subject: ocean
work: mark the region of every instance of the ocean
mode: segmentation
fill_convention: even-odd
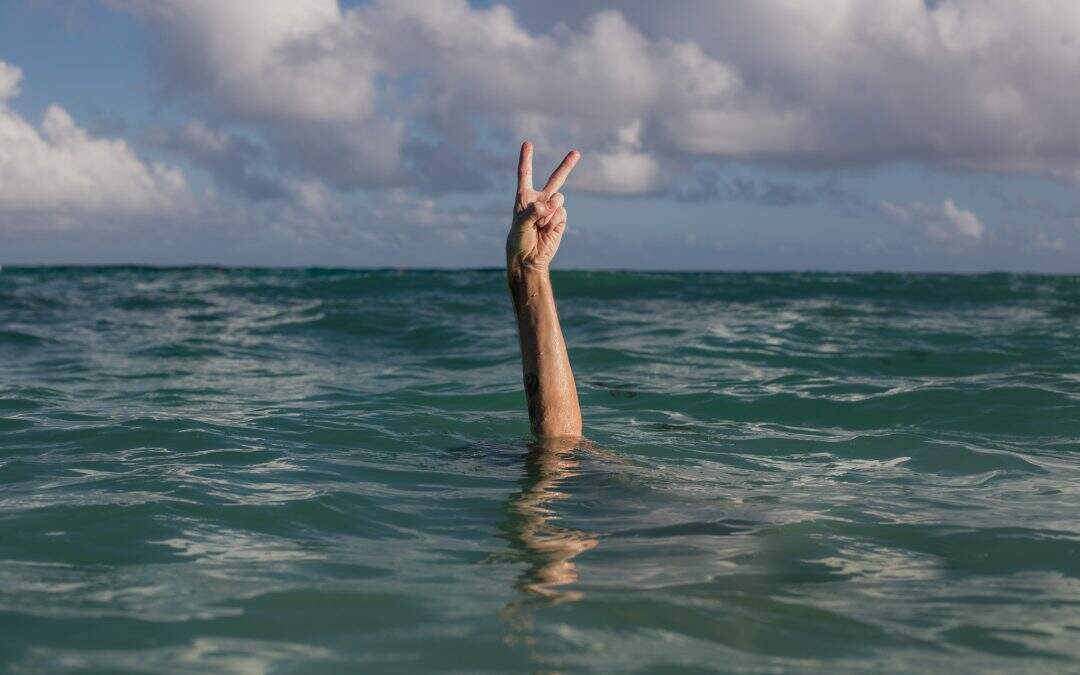
[[[454,271],[84,268],[5,268],[0,274],[0,670],[33,673],[323,673],[1080,672],[1080,276],[554,272],[554,287],[581,398],[587,441],[560,453],[535,447],[529,439],[514,321],[500,270]]]

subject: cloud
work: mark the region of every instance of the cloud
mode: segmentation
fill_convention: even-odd
[[[1031,248],[1038,250],[1043,250],[1057,252],[1061,252],[1066,250],[1066,244],[1062,238],[1053,238],[1047,235],[1043,231],[1038,231],[1031,243]]]
[[[216,122],[247,125],[261,136],[288,170],[343,188],[432,186],[424,160],[438,149],[440,158],[451,157],[470,178],[454,185],[459,189],[482,189],[489,182],[477,176],[493,171],[488,144],[532,136],[540,150],[555,153],[570,145],[585,150],[578,188],[613,195],[650,194],[669,189],[701,159],[764,163],[809,170],[913,161],[982,171],[1033,172],[1065,179],[1080,179],[1080,93],[1075,86],[1074,64],[1080,57],[1080,5],[1066,1],[1023,5],[1006,0],[894,0],[886,5],[868,0],[828,0],[810,5],[774,0],[745,3],[630,3],[617,12],[596,1],[553,5],[543,13],[504,6],[473,7],[464,0],[380,0],[343,10],[335,0],[298,3],[287,0],[112,0],[142,16],[155,31],[154,51],[164,93],[195,104]],[[573,23],[551,25],[551,16],[573,17]]]
[[[510,190],[517,142],[525,136],[537,143],[536,174],[543,178],[570,146],[584,151],[568,189],[600,195],[657,197],[781,207],[825,205],[843,213],[916,225],[892,230],[913,240],[889,245],[928,248],[923,238],[981,246],[939,246],[940,251],[989,255],[991,247],[1028,246],[1045,227],[1044,247],[1072,246],[1076,233],[1055,223],[1076,218],[1076,205],[1052,193],[1060,214],[1034,220],[1019,207],[979,213],[944,199],[974,172],[1029,173],[1058,180],[1057,191],[1080,179],[1080,94],[1074,84],[1080,49],[1080,4],[1059,0],[1022,4],[1006,0],[822,0],[811,5],[783,0],[730,3],[690,0],[675,3],[556,0],[504,4],[461,0],[308,0],[99,0],[141,21],[162,116],[120,124],[75,123],[57,107],[36,127],[0,103],[0,124],[15,131],[0,139],[0,157],[20,155],[1,169],[0,210],[59,214],[131,215],[152,216],[180,209],[192,189],[200,196],[185,222],[230,224],[239,241],[266,222],[304,242],[379,241],[391,247],[400,235],[434,242],[447,233],[482,236],[465,221],[490,217],[476,209],[447,207],[470,200],[494,201],[491,190]],[[907,202],[881,193],[896,181],[911,189],[910,163],[950,172],[943,194]],[[190,189],[179,170],[145,160],[118,136],[133,128],[131,142],[190,171]],[[0,67],[0,101],[18,95],[19,71]],[[670,208],[675,221],[691,207],[650,203],[627,205],[628,212]],[[626,204],[589,202],[596,220]],[[870,203],[846,188],[857,181],[876,196]],[[1016,180],[1010,193],[1035,192]]]
[[[160,1],[127,0],[111,3],[143,18],[155,33],[152,52],[164,95],[192,104],[218,126],[239,123],[270,146],[280,167],[302,178],[317,178],[343,189],[400,185],[405,177],[402,150],[405,139],[403,118],[393,112],[380,112],[377,77],[388,74],[370,47],[368,31],[351,28],[335,0],[296,2],[289,0],[168,0]]]
[[[975,239],[981,239],[986,232],[986,228],[973,211],[958,208],[952,199],[948,198],[944,201],[942,208],[944,217],[951,227],[951,231],[947,233],[948,237],[957,236]]]
[[[539,35],[524,30],[508,7],[474,8],[463,0],[416,3],[384,1],[342,11],[335,2],[296,3],[284,1],[195,2],[130,0],[122,5],[145,19],[157,34],[155,58],[166,95],[193,102],[206,115],[219,123],[242,124],[260,134],[287,168],[342,188],[434,186],[428,160],[452,158],[459,170],[449,174],[451,186],[461,189],[486,188],[492,167],[484,142],[493,134],[510,145],[523,135],[535,139],[543,161],[554,161],[556,153],[570,146],[586,147],[589,160],[579,169],[578,188],[598,193],[624,195],[653,193],[670,185],[673,174],[667,158],[648,147],[655,121],[684,106],[701,107],[724,96],[738,81],[733,73],[693,44],[648,40],[617,11],[599,11],[577,30],[562,27]]]
[[[19,85],[22,78],[22,74],[20,69],[4,62],[0,60],[0,104],[4,104],[9,100],[17,96],[19,92]]]
[[[688,202],[729,201],[764,206],[789,207],[823,204],[847,210],[862,206],[863,198],[847,189],[834,174],[809,185],[798,182],[779,180],[767,177],[751,178],[737,176],[724,181],[716,170],[700,169],[693,180],[678,188],[675,193],[677,200]]]
[[[212,130],[199,120],[192,120],[177,130],[153,129],[147,135],[147,140],[155,146],[172,151],[186,158],[212,175],[218,184],[235,193],[256,201],[284,197],[287,193],[283,180],[262,171],[259,165],[264,163],[265,153],[261,145],[238,134]]]
[[[614,143],[605,150],[592,153],[590,159],[575,177],[574,188],[615,195],[641,195],[656,191],[667,182],[661,162],[657,158],[642,150],[641,131],[641,121],[637,120],[616,131]]]
[[[939,205],[929,205],[919,202],[902,205],[884,201],[880,206],[883,213],[897,223],[921,225],[926,236],[939,241],[977,241],[983,239],[988,229],[973,211],[958,207],[950,196]]]
[[[134,10],[161,30],[155,52],[167,88],[178,94],[202,95],[212,99],[224,111],[239,118],[265,121],[286,120],[319,123],[353,121],[370,116],[375,107],[374,66],[360,43],[343,43],[342,14],[335,0],[308,0],[296,3],[290,0],[170,0],[147,2],[133,0],[120,4]]]
[[[750,3],[718,3],[705,0],[686,0],[673,9],[659,3],[631,3],[625,9],[629,22],[648,28],[651,37],[697,43],[709,57],[727,66],[739,78],[730,95],[707,106],[686,106],[663,119],[661,142],[690,153],[814,168],[911,161],[989,171],[1027,171],[1073,179],[1080,164],[1080,120],[1070,112],[1078,104],[1074,65],[1080,54],[1080,5],[1064,0],[1019,4],[1005,0],[896,0],[884,4],[870,0],[829,0],[813,3],[766,0]],[[564,8],[545,6],[545,11],[556,13]]]
[[[47,108],[39,127],[34,127],[9,107],[8,102],[18,94],[22,74],[19,68],[0,61],[0,212],[20,215],[30,218],[41,216],[56,226],[85,215],[128,215],[158,213],[178,208],[186,194],[185,178],[179,170],[159,163],[141,161],[124,140],[94,137],[77,125],[63,108],[53,105]],[[6,223],[18,222],[9,218]]]

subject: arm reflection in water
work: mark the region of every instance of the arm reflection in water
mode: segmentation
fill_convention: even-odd
[[[553,502],[566,498],[567,494],[559,490],[564,480],[576,475],[579,464],[576,453],[584,444],[579,438],[539,439],[530,446],[525,462],[526,473],[520,493],[511,498],[508,504],[508,535],[512,546],[530,564],[518,580],[517,588],[549,604],[578,600],[582,593],[561,588],[578,580],[578,575],[573,559],[581,553],[595,547],[599,541],[593,534],[558,525]]]

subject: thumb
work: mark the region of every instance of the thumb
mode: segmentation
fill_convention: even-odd
[[[540,201],[535,201],[526,208],[521,214],[518,222],[523,225],[533,225],[549,215],[552,211],[548,206],[546,202]]]
[[[563,195],[560,193],[555,193],[546,200],[538,200],[532,203],[521,215],[521,220],[522,224],[530,224],[545,223],[549,217],[557,211],[563,202]]]

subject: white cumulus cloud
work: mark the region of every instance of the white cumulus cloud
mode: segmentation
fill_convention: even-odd
[[[344,237],[360,231],[392,242],[412,224],[424,236],[503,216],[468,208],[444,212],[448,204],[496,202],[492,189],[509,189],[518,140],[529,138],[537,145],[536,174],[542,178],[571,146],[584,151],[568,190],[615,196],[672,197],[698,206],[670,206],[678,216],[709,201],[828,208],[843,216],[859,213],[913,226],[890,230],[911,246],[981,256],[1011,249],[1074,251],[1076,209],[1064,197],[1044,219],[1006,203],[1034,182],[1000,181],[1013,196],[972,202],[971,173],[1035,174],[1057,196],[1080,180],[1080,101],[1075,64],[1080,62],[1080,4],[1071,0],[889,0],[613,2],[609,0],[498,1],[436,0],[99,0],[107,6],[131,13],[142,25],[160,117],[129,120],[141,131],[131,141],[190,170],[201,200],[186,221],[193,228],[211,220],[241,231],[280,213],[279,229],[297,228],[310,238],[333,227]],[[19,94],[19,69],[0,63],[0,211],[46,214],[155,214],[186,204],[185,178],[178,170],[147,160],[125,140],[89,133],[56,106],[31,123],[5,103]],[[944,173],[934,196],[889,197],[888,177],[913,165]],[[606,207],[636,210],[640,204],[612,201]]]
[[[526,30],[508,7],[475,8],[464,0],[382,1],[344,11],[332,0],[308,3],[244,0],[228,3],[130,0],[124,4],[146,19],[160,37],[156,54],[166,91],[196,101],[209,117],[256,129],[287,166],[341,188],[415,186],[428,174],[417,164],[436,155],[455,168],[446,174],[451,186],[476,172],[488,172],[490,160],[477,124],[512,143],[527,134],[541,151],[554,154],[576,145],[597,159],[594,167],[583,164],[581,188],[603,193],[641,195],[665,186],[670,178],[650,139],[658,122],[683,107],[702,109],[719,104],[740,86],[738,76],[693,43],[648,39],[618,11],[599,11],[581,26],[535,33]],[[738,104],[734,115],[762,116],[762,106]]]
[[[380,0],[344,10],[335,0],[158,0],[113,0],[133,9],[156,29],[156,53],[166,91],[197,102],[211,118],[255,127],[288,167],[340,187],[418,186],[428,175],[416,165],[437,155],[464,176],[493,169],[484,139],[532,136],[541,151],[576,146],[585,152],[582,187],[601,193],[634,194],[655,193],[700,159],[768,163],[811,170],[909,161],[983,171],[1030,172],[1072,180],[1080,175],[1080,88],[1076,87],[1075,65],[1080,59],[1080,3],[1065,0],[1019,3],[1008,0],[826,0],[810,3],[770,0],[736,3],[689,0],[678,3],[633,3],[611,10],[607,1],[544,2],[543,7],[473,6],[464,0]],[[634,144],[624,139],[627,128],[638,130]]]
[[[948,197],[942,205],[942,213],[948,224],[952,226],[951,234],[972,239],[981,239],[986,232],[986,228],[973,211],[957,207],[952,199]]]
[[[886,202],[881,203],[881,210],[886,216],[899,223],[920,225],[928,238],[943,241],[951,240],[974,241],[982,239],[987,233],[987,227],[972,210],[960,208],[950,196],[940,204],[927,204],[920,202],[901,204]]]
[[[76,124],[63,108],[53,105],[46,110],[39,126],[35,127],[10,108],[8,102],[17,95],[22,72],[17,67],[0,61],[0,212],[63,217],[82,215],[123,215],[154,213],[175,208],[185,193],[185,179],[182,173],[165,165],[141,161],[124,140],[94,137]]]

